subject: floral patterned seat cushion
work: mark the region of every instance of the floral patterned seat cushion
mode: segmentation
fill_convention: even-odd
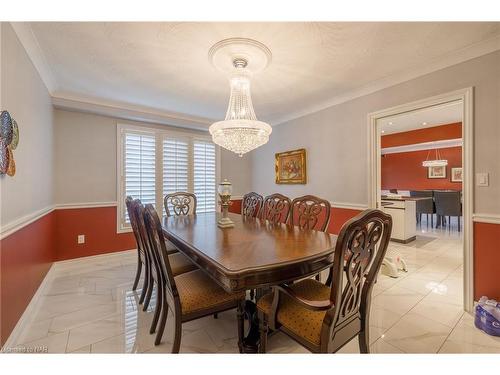
[[[236,307],[236,302],[245,297],[245,292],[233,293],[228,293],[218,285],[201,270],[195,270],[175,277],[175,281],[179,294],[181,305],[183,315],[197,312],[203,310],[212,308],[221,305],[227,304],[233,301]]]
[[[320,345],[320,338],[322,323],[326,313],[325,311],[313,311],[301,306],[291,298],[283,293],[281,293],[277,316],[277,322],[299,337],[301,337],[315,345]],[[311,279],[305,279],[289,286],[294,290],[297,295],[306,299],[313,300],[328,300],[330,297],[330,288],[315,280]],[[273,293],[268,293],[259,300],[257,304],[258,309],[268,315],[270,314],[273,298]]]

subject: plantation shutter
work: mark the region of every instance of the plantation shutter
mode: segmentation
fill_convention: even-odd
[[[188,140],[172,138],[167,138],[163,140],[163,198],[166,194],[183,191],[185,192],[189,190],[188,186],[189,176],[189,152],[189,145]],[[165,211],[163,213],[165,216]]]
[[[135,199],[140,199],[144,205],[150,203],[155,205],[155,181],[156,176],[155,169],[155,136],[133,133],[126,133],[124,145],[125,146],[124,169],[125,196],[131,196]],[[130,223],[126,209],[124,218],[126,223]]]
[[[210,142],[198,140],[193,140],[193,186],[194,192],[197,198],[197,212],[212,212],[216,210],[216,152],[215,145]]]

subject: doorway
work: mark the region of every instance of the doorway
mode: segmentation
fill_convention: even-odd
[[[455,179],[460,171],[462,176],[461,197],[462,209],[461,236],[463,240],[461,252],[463,257],[463,310],[472,312],[474,299],[473,292],[473,260],[472,231],[472,194],[473,180],[472,176],[473,146],[473,115],[472,111],[473,93],[473,88],[467,88],[387,109],[368,114],[368,120],[369,132],[368,143],[369,154],[368,185],[369,206],[375,208],[382,208],[382,163],[381,159],[382,153],[382,131],[390,133],[397,132],[397,126],[403,124],[405,118],[417,118],[421,115],[446,111],[446,108],[459,108],[461,120],[461,139],[462,143],[461,166],[454,166],[450,165],[444,168],[447,180]],[[441,153],[439,148],[441,144],[428,153],[427,161],[439,160]],[[448,225],[442,217],[432,216],[440,223],[432,223],[432,228],[434,224]],[[424,128],[431,124],[427,121],[421,119],[419,128]],[[443,168],[434,168],[430,176],[435,172],[443,173]],[[396,196],[402,196],[410,191],[403,191],[401,195],[396,193]],[[450,169],[461,167],[461,171]],[[415,224],[418,217],[414,216]],[[453,224],[458,225],[456,219]],[[421,148],[429,145],[420,145]],[[430,168],[422,166],[426,170]],[[427,226],[427,219],[424,225]],[[455,173],[451,177],[450,173]]]

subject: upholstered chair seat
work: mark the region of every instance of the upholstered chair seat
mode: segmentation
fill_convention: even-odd
[[[169,259],[172,269],[172,273],[176,276],[193,270],[197,269],[196,265],[194,264],[184,255],[182,253],[176,252],[177,253],[169,254]]]
[[[195,270],[175,277],[175,281],[178,291],[183,315],[195,315],[201,311],[205,311],[217,306],[221,306],[225,304],[234,305],[237,301],[245,298],[244,292],[230,294],[225,291],[201,270]]]
[[[312,345],[319,346],[322,323],[325,317],[326,311],[313,311],[303,307],[295,300],[286,295],[283,295],[277,312],[276,321],[282,326],[290,331],[294,334],[306,340]],[[330,298],[331,288],[314,279],[306,279],[290,285],[290,287],[297,296],[307,300],[327,300]],[[271,313],[273,298],[273,293],[268,293],[259,300],[257,306],[260,311],[267,315]]]

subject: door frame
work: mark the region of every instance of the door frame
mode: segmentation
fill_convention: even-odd
[[[368,114],[368,199],[369,207],[375,208],[380,206],[381,184],[381,162],[379,157],[381,153],[380,130],[377,124],[377,120],[387,117],[458,101],[462,102],[462,138],[463,142],[462,153],[463,180],[462,184],[463,204],[463,245],[464,267],[463,279],[464,287],[464,310],[472,313],[474,301],[473,224],[473,165],[474,159],[473,150],[473,129],[474,125],[473,108],[473,86],[446,93],[385,109]]]

